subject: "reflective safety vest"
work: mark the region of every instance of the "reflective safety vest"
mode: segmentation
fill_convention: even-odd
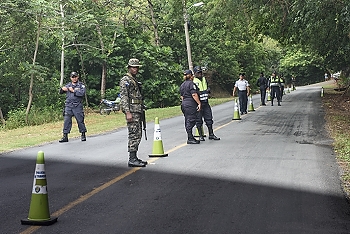
[[[273,77],[272,75],[270,81],[270,86],[280,86],[280,82],[281,84],[280,79],[278,76]]]
[[[195,77],[193,81],[197,86],[199,88],[200,96],[200,100],[203,101],[208,101],[208,98],[209,96],[207,83],[205,77],[202,77],[202,80],[198,79],[200,78]]]

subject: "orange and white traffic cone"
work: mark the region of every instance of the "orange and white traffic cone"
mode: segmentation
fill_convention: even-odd
[[[58,217],[52,218],[50,216],[48,198],[47,186],[45,170],[44,153],[43,151],[39,151],[37,157],[33,184],[31,201],[30,205],[29,214],[27,219],[22,219],[20,224],[27,225],[31,225],[48,226],[56,222],[57,222]]]
[[[235,98],[234,111],[233,117],[232,120],[240,120],[241,118],[240,119],[239,109],[237,101],[237,98]]]
[[[155,119],[154,136],[154,140],[153,145],[152,154],[149,155],[149,157],[164,157],[168,156],[168,154],[164,154],[163,144],[162,142],[160,126],[159,122],[159,118],[157,116]]]

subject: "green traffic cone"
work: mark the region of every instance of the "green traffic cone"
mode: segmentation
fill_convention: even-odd
[[[159,122],[159,118],[157,116],[155,119],[154,136],[154,140],[153,145],[152,154],[149,155],[149,157],[164,157],[168,156],[168,154],[164,154],[163,144],[162,142],[160,126]]]
[[[50,217],[48,197],[46,177],[45,170],[44,152],[39,150],[37,157],[33,184],[31,201],[30,205],[29,214],[27,219],[22,219],[20,224],[29,225],[33,225],[48,226],[56,222],[58,218],[52,218]]]
[[[249,99],[249,103],[248,110],[249,112],[254,111],[255,111],[254,108],[252,98],[252,94],[250,94]]]
[[[267,101],[271,101],[271,97],[270,92],[271,91],[267,90]]]
[[[237,98],[235,98],[234,111],[233,117],[232,120],[238,120],[242,119],[240,117],[238,105],[237,100]]]

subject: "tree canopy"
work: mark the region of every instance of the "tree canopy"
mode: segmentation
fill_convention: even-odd
[[[238,77],[238,73],[245,72],[253,85],[261,71],[268,75],[275,69],[286,76],[296,75],[300,84],[322,81],[324,71],[334,72],[339,71],[349,74],[350,2],[340,0],[274,0],[270,1],[260,0],[207,0],[202,7],[195,6],[193,1],[163,0],[88,0],[34,0],[30,1],[16,0],[3,0],[0,4],[0,22],[1,26],[0,43],[0,106],[6,118],[12,111],[34,108],[55,110],[59,113],[63,106],[63,98],[58,93],[59,86],[68,81],[68,74],[72,71],[78,71],[87,88],[86,106],[96,106],[101,98],[115,99],[119,91],[119,80],[126,71],[126,65],[129,58],[137,57],[143,65],[139,78],[143,83],[146,102],[149,107],[165,107],[179,104],[178,88],[182,81],[182,71],[188,67],[184,25],[186,18],[189,31],[193,64],[204,67],[210,84],[216,91],[213,95],[230,95],[234,82]]]

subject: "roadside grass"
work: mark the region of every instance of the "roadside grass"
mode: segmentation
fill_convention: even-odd
[[[0,153],[11,151],[27,147],[35,146],[54,141],[58,141],[62,136],[63,119],[59,121],[36,126],[28,126],[10,130],[0,130]],[[126,127],[125,117],[122,112],[112,113],[108,115],[101,115],[93,110],[87,110],[85,113],[85,121],[88,131],[86,136],[101,134],[108,132],[114,131],[122,127]],[[180,106],[173,106],[175,107],[150,109],[146,111],[146,118],[148,122],[153,122],[157,116],[160,120],[182,115]],[[229,98],[216,98],[210,99],[211,106],[213,106],[226,102],[234,100],[228,97]],[[77,126],[73,116],[73,124],[71,134],[69,134],[69,138],[80,137]]]
[[[341,171],[341,175],[342,185],[345,192],[350,199],[350,165],[349,167],[350,159],[350,95],[347,91],[347,93],[336,91],[334,89],[339,87],[335,83],[329,86],[324,87],[324,91],[323,104],[325,111],[325,117],[328,130],[331,136],[334,140],[333,147],[336,154],[336,158],[339,165]]]

